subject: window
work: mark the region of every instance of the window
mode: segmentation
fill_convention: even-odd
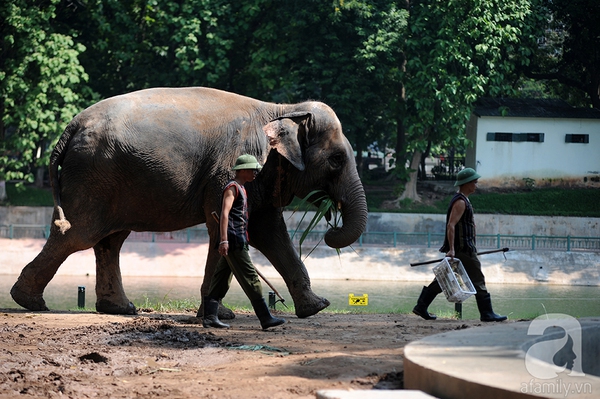
[[[544,133],[516,133],[494,132],[487,132],[487,141],[512,142],[544,142]]]
[[[589,143],[589,134],[566,134],[565,137],[565,143],[585,143],[585,144]]]
[[[487,133],[487,141],[495,141],[512,142],[513,140],[512,138],[513,134],[511,133],[505,133],[498,132],[494,133]]]

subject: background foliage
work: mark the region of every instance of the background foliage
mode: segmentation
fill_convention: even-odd
[[[80,84],[89,78],[77,58],[85,47],[66,34],[54,31],[49,25],[56,16],[55,7],[59,0],[52,0],[33,8],[24,0],[10,1],[0,4],[2,19],[0,27],[2,42],[0,61],[0,179],[9,178],[25,179],[32,181],[34,168],[48,165],[49,151],[66,125],[85,103],[85,99],[91,99],[91,93]]]
[[[538,188],[523,192],[507,192],[503,193],[479,190],[469,197],[477,213],[552,216],[591,217],[600,217],[600,209],[598,205],[599,196],[597,190],[581,188],[560,189],[556,188]],[[7,186],[10,206],[53,206],[53,200],[50,190],[10,183]],[[452,195],[445,195],[434,201],[423,203],[404,201],[402,209],[402,213],[420,213],[445,214]],[[383,201],[389,199],[389,195],[368,195],[368,207],[370,212],[390,212],[390,209],[382,208]],[[293,203],[288,206],[288,210],[295,211],[315,210],[316,209],[297,198]]]
[[[144,88],[160,86],[209,86],[273,102],[296,102],[314,98],[334,107],[357,154],[361,174],[363,151],[395,148],[397,161],[393,182],[417,184],[414,163],[407,169],[407,161],[419,162],[423,154],[444,149],[464,149],[464,125],[476,99],[482,96],[524,95],[561,96],[575,105],[597,105],[600,82],[597,17],[600,3],[595,0],[320,0],[289,1],[263,0],[5,0],[0,6],[0,179],[35,180],[41,185],[49,152],[69,120],[85,107],[101,99]]]

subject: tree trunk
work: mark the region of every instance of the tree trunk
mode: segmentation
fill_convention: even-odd
[[[427,147],[424,153],[421,154],[420,173],[421,178],[424,182],[427,178],[426,167],[426,160],[427,158],[430,154],[431,144],[432,144],[430,139],[428,143]]]
[[[420,203],[421,200],[417,192],[418,171],[422,153],[421,151],[415,151],[413,154],[410,167],[411,171],[409,175],[409,181],[406,183],[404,192],[399,199],[402,200],[407,198]]]
[[[0,180],[0,202],[2,202],[6,201],[7,197],[6,188],[6,181],[4,180]]]
[[[402,117],[399,117],[397,121],[397,133],[395,151],[395,167],[405,168],[406,158],[406,136],[405,129],[403,124]]]
[[[355,159],[358,173],[361,178],[364,176],[364,169],[363,171],[364,165],[364,160],[362,154],[362,145],[357,141],[356,146],[356,150],[357,154]]]
[[[36,169],[35,182],[35,187],[42,188],[43,188],[44,184],[44,176],[46,169],[45,167],[37,167]]]

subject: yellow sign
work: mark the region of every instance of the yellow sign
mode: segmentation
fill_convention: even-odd
[[[361,296],[354,296],[354,294],[350,293],[349,296],[349,305],[354,306],[367,306],[368,304],[368,294],[364,294]]]

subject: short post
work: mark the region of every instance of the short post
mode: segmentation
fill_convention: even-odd
[[[462,302],[459,302],[455,303],[455,311],[459,320],[461,320],[463,315],[462,306]]]
[[[268,294],[268,298],[269,306],[271,309],[275,310],[276,306],[276,297],[274,292],[270,291]]]
[[[78,289],[78,308],[85,308],[85,286],[79,286]]]

